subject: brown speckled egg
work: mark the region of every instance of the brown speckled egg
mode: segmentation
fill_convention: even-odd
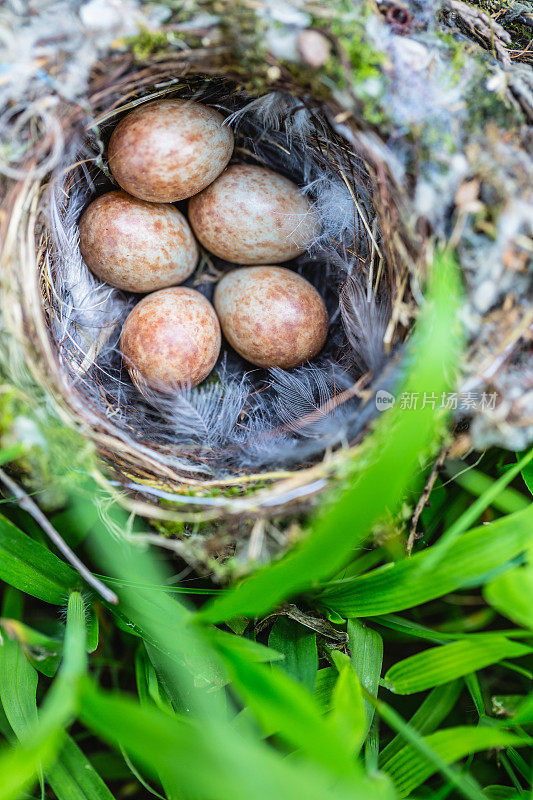
[[[205,297],[195,290],[184,287],[162,289],[145,297],[136,305],[127,318],[122,329],[120,344],[123,359],[135,385],[142,385],[144,381],[152,388],[164,392],[186,385],[195,386],[207,377],[215,365],[219,353],[221,341],[220,326],[213,307]]]
[[[174,202],[190,197],[208,186],[222,171],[228,163],[233,151],[234,141],[233,133],[229,127],[223,125],[223,117],[215,109],[190,101],[175,99],[165,99],[146,103],[130,112],[116,127],[110,139],[108,151],[109,165],[114,178],[124,190],[141,199],[154,202]]]
[[[328,329],[328,317],[324,302],[314,287],[299,275],[287,269],[273,266],[256,266],[233,270],[223,277],[218,284],[214,296],[214,303],[224,335],[233,348],[243,357],[257,366],[290,368],[300,365],[318,354],[325,342]]]
[[[250,165],[230,165],[218,179],[189,202],[189,220],[198,238],[207,250],[224,259],[239,264],[265,264],[280,263],[296,257],[306,250],[319,230],[318,216],[307,199],[295,184],[286,178],[266,168]]]
[[[98,198],[90,204],[82,216],[79,226],[81,255],[90,270],[102,280],[116,287],[133,292],[145,292],[181,283],[193,273],[198,260],[198,245],[184,216],[174,206],[144,202],[121,191],[112,191]]]

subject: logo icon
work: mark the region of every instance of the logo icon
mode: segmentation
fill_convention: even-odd
[[[393,407],[396,399],[394,395],[385,390],[379,390],[376,392],[375,401],[376,407],[378,411],[383,411]]]

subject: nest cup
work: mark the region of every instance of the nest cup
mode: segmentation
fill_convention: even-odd
[[[373,396],[378,389],[392,390],[401,370],[402,344],[410,319],[396,309],[414,307],[410,288],[412,277],[424,269],[424,237],[408,228],[409,203],[380,157],[379,141],[365,134],[363,122],[348,121],[333,102],[315,100],[299,87],[286,82],[261,96],[248,96],[235,76],[200,65],[181,74],[174,64],[136,68],[126,59],[94,74],[86,108],[65,106],[62,116],[62,157],[52,174],[30,173],[15,186],[9,198],[9,223],[4,240],[8,290],[3,293],[4,321],[24,345],[27,360],[38,381],[53,395],[61,416],[95,442],[105,473],[124,490],[124,501],[151,517],[187,516],[202,520],[225,516],[283,515],[308,505],[328,484],[353,448],[358,446],[378,413]],[[118,348],[121,324],[139,297],[102,284],[86,267],[79,252],[77,221],[90,201],[116,186],[107,167],[107,143],[116,124],[134,106],[163,97],[195,100],[219,110],[235,133],[235,151],[231,163],[249,163],[267,167],[293,180],[306,194],[320,218],[321,232],[304,255],[283,265],[300,273],[318,289],[328,309],[329,331],[325,349],[312,361],[294,370],[262,370],[245,363],[225,342],[213,374],[199,387],[178,389],[165,397],[131,382]],[[203,251],[197,270],[186,283],[211,298],[216,282],[231,266]]]

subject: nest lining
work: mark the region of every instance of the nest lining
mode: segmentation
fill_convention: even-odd
[[[224,78],[201,76],[146,87],[132,103],[118,104],[86,138],[71,140],[58,176],[49,187],[47,201],[47,244],[43,260],[42,286],[52,343],[71,391],[75,392],[92,420],[104,420],[106,429],[129,448],[142,450],[168,471],[200,481],[222,480],[232,475],[306,466],[318,460],[325,451],[354,442],[375,414],[375,407],[360,389],[389,385],[382,375],[387,358],[384,340],[392,338],[391,312],[396,285],[373,203],[371,182],[364,162],[333,129],[322,109],[289,93],[275,92],[252,100]],[[117,349],[122,323],[140,296],[115,290],[94,277],[82,261],[78,245],[78,220],[86,205],[98,195],[115,187],[106,166],[102,148],[121,116],[133,106],[162,95],[191,98],[220,110],[236,134],[233,162],[261,164],[292,179],[308,195],[321,219],[321,232],[306,254],[286,264],[310,280],[325,300],[331,324],[325,349],[313,361],[291,371],[255,369],[224,343],[212,375],[198,387],[164,395],[134,387]],[[205,252],[194,275],[186,282],[211,299],[216,281],[231,265]],[[186,212],[185,204],[175,204]]]

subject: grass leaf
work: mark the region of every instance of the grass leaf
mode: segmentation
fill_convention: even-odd
[[[512,723],[523,725],[521,724],[533,725],[533,691],[528,696],[518,707],[512,719]]]
[[[434,688],[427,696],[408,722],[409,726],[423,735],[432,733],[448,715],[453,708],[461,692],[462,684],[461,680],[457,680]],[[391,758],[402,749],[405,744],[403,737],[399,734],[380,752],[379,764],[384,767]]]
[[[283,662],[283,654],[270,646],[270,641],[268,647],[260,643],[242,636],[237,636],[217,628],[210,628],[205,631],[205,639],[217,649],[224,648],[224,650],[230,648],[235,650],[243,656],[248,657],[251,661],[260,663],[276,661]]]
[[[207,798],[211,800],[292,800],[296,797],[304,797],[308,800],[393,800],[393,794],[381,792],[379,796],[369,781],[362,778],[358,789],[338,778],[332,787],[330,773],[325,773],[307,762],[305,771],[265,746],[243,737],[231,729],[215,720],[200,722],[169,715],[153,707],[141,707],[131,699],[117,694],[103,693],[87,680],[82,684],[81,717],[85,724],[103,739],[120,745],[141,763],[155,779],[159,773],[178,790],[185,785],[189,796]]]
[[[328,719],[342,737],[348,747],[354,754],[358,753],[368,733],[368,715],[362,695],[361,685],[357,675],[347,657],[337,652],[335,661],[339,668],[337,681],[333,689],[331,701],[331,711]],[[343,656],[341,660],[338,656]]]
[[[42,766],[45,770],[54,761],[64,742],[65,727],[69,724],[77,705],[79,681],[86,668],[86,637],[84,604],[81,595],[76,591],[69,596],[64,647],[64,657],[59,674],[48,693],[41,707],[37,723],[28,728],[20,745],[14,748],[0,750],[0,774],[2,778],[0,789],[0,800],[16,800],[25,789],[31,785]]]
[[[113,796],[89,760],[71,737],[66,736],[57,760],[47,768],[45,775],[47,781],[57,796],[58,800],[113,800]]]
[[[499,479],[491,483],[483,493],[467,509],[453,525],[443,533],[438,542],[428,553],[427,557],[421,567],[422,571],[431,571],[444,558],[458,538],[476,521],[484,510],[489,507],[503,490],[533,459],[533,447],[520,460],[520,461],[505,471]]]
[[[430,549],[393,564],[387,564],[361,576],[331,584],[316,598],[322,607],[329,608],[347,617],[353,617],[382,615],[409,608],[445,595],[462,587],[483,581],[490,572],[501,567],[523,552],[533,534],[533,504],[529,508],[472,530],[461,537],[454,546],[453,557],[441,560],[431,572],[421,569],[430,554]]]
[[[234,651],[227,651],[225,659],[233,686],[251,710],[268,736],[274,733],[301,754],[335,772],[344,775],[355,775],[355,766],[350,753],[342,738],[334,732],[322,716],[320,709],[309,692],[300,684],[290,678],[277,667],[267,667],[263,665],[252,664]]]
[[[36,695],[38,680],[37,672],[28,661],[17,642],[4,636],[0,645],[0,700],[10,725],[19,740],[23,740],[30,729],[38,723]]]
[[[424,737],[416,730],[407,723],[403,719],[392,707],[380,700],[367,695],[379,714],[392,729],[402,736],[415,753],[420,756],[423,763],[427,762],[426,769],[429,767],[431,775],[438,771],[447,779],[448,784],[442,795],[447,797],[453,786],[468,800],[485,800],[485,796],[477,781],[472,774],[465,775],[450,764],[442,754],[432,746],[430,737]]]
[[[284,616],[280,616],[276,619],[269,636],[269,647],[276,651],[284,656],[284,660],[279,663],[279,667],[290,676],[305,686],[310,692],[314,690],[318,668],[318,658],[316,638],[316,634],[304,626]]]
[[[533,461],[529,461],[521,470],[522,477],[530,493],[533,494]],[[518,462],[521,462],[525,454],[521,453],[517,453],[516,456]]]
[[[383,641],[381,635],[357,620],[350,620],[347,627],[351,657],[351,663],[361,684],[371,696],[377,697],[383,658]],[[367,721],[365,737],[370,728],[374,714],[374,707],[365,699],[364,704]]]
[[[465,468],[464,462],[460,461],[453,464],[445,463],[445,473],[451,477],[456,484],[469,493],[479,497],[492,490],[495,484],[493,478],[474,468]],[[491,507],[504,514],[514,513],[523,509],[529,505],[528,498],[518,491],[510,487],[504,488],[500,486],[497,492],[491,491]]]
[[[518,642],[512,641],[501,636],[489,634],[473,634],[469,638],[429,649],[411,656],[397,663],[388,670],[384,680],[390,690],[399,694],[409,694],[444,684],[506,658],[520,657],[532,653],[533,649]]]
[[[526,743],[524,739],[500,729],[490,728],[477,728],[460,726],[438,731],[424,738],[424,742],[447,764],[451,764],[472,753],[493,748],[524,744]],[[432,763],[411,745],[407,745],[389,760],[385,768],[392,779],[401,797],[405,797],[437,771],[436,765]]]
[[[70,591],[80,587],[81,579],[75,571],[56,556],[46,547],[32,539],[0,514],[0,579],[23,592],[46,602],[58,605],[64,605]]]
[[[318,670],[316,678],[316,682],[313,696],[323,711],[327,711],[331,709],[333,691],[338,677],[338,670],[334,667],[326,667]]]
[[[529,629],[533,629],[533,566],[528,565],[510,570],[499,576],[485,586],[483,593],[485,598],[490,605],[512,621]]]

